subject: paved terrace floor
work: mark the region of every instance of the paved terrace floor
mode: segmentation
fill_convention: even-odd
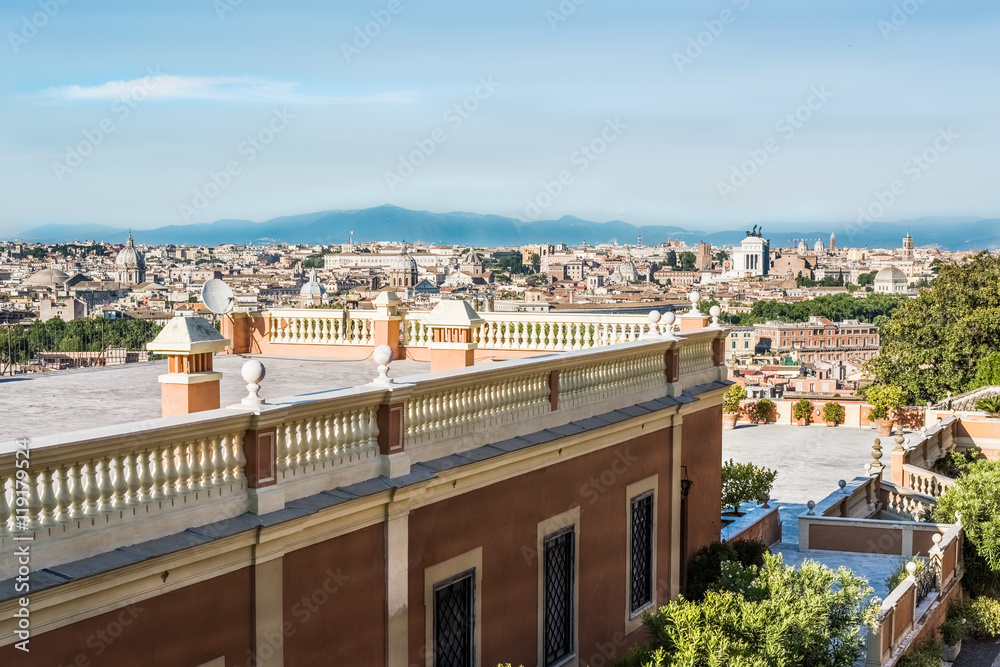
[[[868,579],[877,596],[886,597],[885,581],[902,559],[898,556],[810,550],[805,552],[798,552],[798,515],[805,510],[808,500],[819,501],[831,493],[839,491],[838,479],[850,480],[865,475],[864,465],[871,461],[871,448],[876,434],[874,430],[820,425],[801,426],[771,424],[754,426],[741,424],[736,430],[723,432],[723,460],[732,458],[738,462],[749,462],[779,471],[772,490],[772,505],[777,503],[781,509],[783,541],[771,550],[782,554],[786,564],[797,565],[807,558],[818,561],[832,568],[843,566]],[[893,445],[890,439],[888,446],[883,442],[883,462],[888,466],[890,457],[888,453]],[[883,477],[889,478],[888,467]]]
[[[35,437],[159,417],[161,413],[161,396],[158,376],[167,372],[166,360],[145,363],[135,363],[114,367],[63,370],[0,378],[0,443],[20,437]],[[377,375],[375,362],[370,359],[361,361],[258,356],[266,367],[266,377],[261,384],[261,396],[266,399],[367,384]],[[222,406],[238,403],[247,393],[240,371],[248,356],[215,355],[213,368],[223,373],[220,390]],[[390,377],[399,377],[428,372],[430,363],[401,359],[391,364]]]

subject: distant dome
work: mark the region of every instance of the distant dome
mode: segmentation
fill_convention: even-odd
[[[316,269],[311,269],[309,280],[304,284],[300,290],[300,297],[312,298],[321,297],[326,294],[326,288],[318,281]]]
[[[892,266],[881,269],[876,275],[874,281],[874,292],[899,293],[906,291],[908,284],[908,279],[904,272],[895,266]]]
[[[803,253],[808,252],[808,247],[805,241],[806,240],[800,240],[797,247],[798,252],[802,252]]]
[[[822,240],[820,239],[819,239],[815,242],[814,247],[814,251],[817,252],[823,252],[825,251],[825,247]]]
[[[417,264],[415,259],[409,255],[405,247],[403,251],[400,255],[393,257],[389,260],[389,270],[406,271],[417,271]]]
[[[69,280],[70,276],[66,273],[58,269],[44,269],[31,275],[23,280],[23,284],[32,286],[47,287],[61,286]]]
[[[115,261],[116,266],[120,269],[145,269],[145,261],[142,253],[135,248],[132,236],[129,234],[126,245],[119,253]]]

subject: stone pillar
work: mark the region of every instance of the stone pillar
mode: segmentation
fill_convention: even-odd
[[[166,417],[220,408],[220,382],[222,374],[213,370],[213,353],[224,351],[231,341],[218,332],[206,319],[199,317],[174,317],[147,347],[150,352],[164,354],[168,356],[168,373],[160,376],[162,403],[162,416]]]
[[[252,341],[251,326],[252,321],[249,313],[243,312],[231,312],[221,317],[220,323],[221,335],[232,342],[224,351],[228,354],[250,354]]]
[[[392,349],[394,359],[399,359],[400,331],[402,318],[397,313],[400,300],[394,291],[385,291],[380,293],[373,302],[376,307],[377,314],[373,318],[374,346],[387,345]]]
[[[395,478],[407,475],[410,471],[410,458],[405,449],[405,424],[406,400],[412,390],[413,385],[401,384],[391,386],[377,412],[378,440],[381,461],[380,474],[390,478]]]
[[[691,292],[689,296],[691,301],[691,309],[678,318],[680,332],[703,329],[709,326],[710,318],[702,313],[698,310],[698,303],[702,297],[696,292]]]
[[[431,352],[431,372],[474,366],[474,355],[477,345],[473,340],[474,329],[484,322],[468,302],[453,300],[439,302],[425,322],[432,329],[432,341],[427,345]]]

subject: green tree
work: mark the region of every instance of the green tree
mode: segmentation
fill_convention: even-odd
[[[934,520],[941,523],[955,523],[960,513],[965,540],[965,562],[966,572],[962,583],[975,594],[997,594],[1000,590],[1000,461],[979,460],[970,463],[964,468],[964,472],[938,499],[933,511]]]
[[[873,285],[875,277],[877,273],[876,271],[872,271],[867,273],[859,274],[857,282],[859,286]]]
[[[806,561],[798,569],[784,565],[780,556],[765,555],[762,568],[729,561],[722,564],[722,577],[715,589],[709,591],[701,603],[681,598],[642,618],[654,637],[652,644],[630,653],[624,663],[630,665],[648,664],[657,650],[663,651],[661,663],[673,667],[705,667],[709,666],[762,667],[773,665],[788,667],[851,667],[863,654],[862,626],[875,624],[879,606],[867,600],[872,592],[865,579],[855,576],[845,568],[834,571],[814,561]]]
[[[899,386],[906,392],[909,403],[941,400],[947,392],[959,393],[967,389],[974,380],[980,360],[997,351],[1000,327],[1000,257],[983,252],[960,263],[943,264],[932,287],[922,290],[916,298],[906,300],[893,312],[888,325],[881,330],[881,354],[865,363],[865,371],[878,383]]]
[[[667,267],[677,268],[677,253],[672,249],[668,251],[665,260]]]
[[[729,253],[723,250],[719,250],[713,257],[714,261],[720,264],[724,262],[729,259]]]
[[[683,271],[694,271],[696,264],[696,256],[693,252],[685,251],[680,254],[679,260]]]
[[[731,459],[722,465],[722,507],[731,507],[734,512],[739,513],[740,504],[756,501],[771,490],[777,471],[749,463],[738,463]]]
[[[992,352],[979,359],[976,365],[976,373],[968,387],[969,390],[987,386],[995,386],[1000,385],[1000,352]]]

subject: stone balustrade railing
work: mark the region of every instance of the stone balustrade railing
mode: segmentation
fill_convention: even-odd
[[[942,535],[934,534],[934,545],[930,550],[928,558],[929,581],[922,580],[916,573],[915,562],[908,565],[909,575],[880,602],[877,626],[869,631],[865,667],[880,667],[896,660],[909,646],[910,641],[922,624],[936,615],[932,613],[936,605],[944,604],[949,589],[959,581],[962,575],[962,532],[960,523],[955,523]]]
[[[883,481],[881,485],[882,511],[900,519],[912,521],[922,521],[927,512],[935,506],[935,497],[927,495]]]
[[[925,496],[936,498],[940,496],[955,483],[954,479],[924,469],[915,465],[906,464],[902,465],[902,474],[903,486]]]
[[[390,386],[371,385],[267,401],[255,409],[239,406],[35,439],[29,442],[0,444],[0,580],[10,573],[16,537],[34,539],[33,566],[62,563],[247,513],[279,510],[286,502],[386,474],[381,412],[392,400],[403,407],[401,445],[412,462],[422,461],[541,430],[657,398],[679,394],[687,387],[726,379],[720,351],[726,331],[712,328],[689,332],[675,338],[659,338],[536,359],[520,359],[400,379]]]
[[[611,315],[516,313],[494,313],[479,313],[484,322],[473,329],[472,341],[483,350],[560,351],[581,350],[635,341],[654,330],[661,334],[674,326],[661,322],[653,325],[645,315]],[[375,333],[372,323],[377,311],[308,308],[271,310],[265,313],[271,344],[373,345]],[[411,312],[400,315],[400,342],[407,347],[426,347],[432,341],[432,329],[427,323],[430,312]]]
[[[375,311],[348,310],[338,309],[303,308],[266,311],[267,328],[272,343],[287,344],[344,345],[370,346],[374,344],[374,332],[372,321]]]

